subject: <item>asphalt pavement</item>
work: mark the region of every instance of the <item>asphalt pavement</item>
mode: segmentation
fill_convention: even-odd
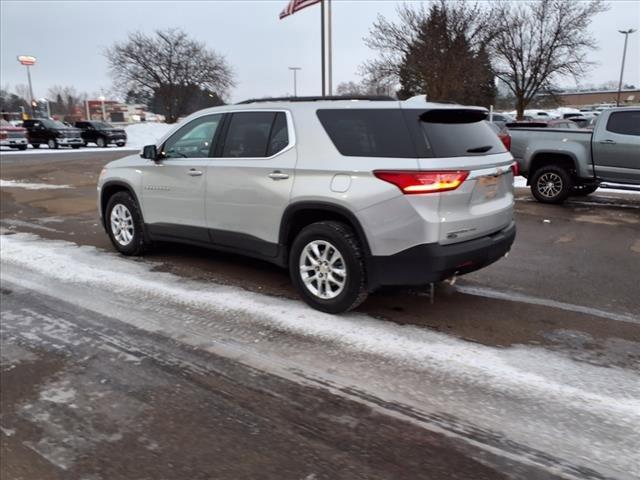
[[[438,284],[433,300],[426,289],[390,289],[373,294],[354,314],[332,317],[311,311],[298,300],[284,271],[256,260],[181,245],[159,244],[144,259],[127,259],[114,255],[95,211],[95,184],[102,164],[124,153],[109,151],[57,154],[0,155],[1,180],[71,186],[64,189],[0,188],[2,244],[1,478],[32,479],[359,478],[538,478],[623,479],[640,477],[640,332],[640,196],[602,192],[557,206],[536,204],[526,190],[518,189],[516,209],[518,237],[509,257],[452,285]]]

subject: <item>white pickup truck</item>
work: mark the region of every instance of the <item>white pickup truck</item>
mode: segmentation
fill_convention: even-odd
[[[587,195],[593,192],[599,187],[612,187],[630,190],[640,190],[640,108],[625,107],[606,110],[599,117],[593,132],[588,130],[519,127],[510,129],[511,141],[511,152],[519,165],[521,175],[525,176],[535,198],[542,203],[561,203],[571,195]]]

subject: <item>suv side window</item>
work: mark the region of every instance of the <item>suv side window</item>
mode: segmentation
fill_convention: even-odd
[[[626,135],[640,136],[640,111],[628,111],[626,112],[615,112],[610,115],[606,126],[606,130],[615,133]]]
[[[272,156],[281,151],[288,146],[289,140],[287,122],[286,116],[284,112],[278,112],[272,125],[271,133],[267,153],[268,157]]]
[[[338,151],[346,156],[383,157],[412,158],[417,157],[416,150],[409,135],[401,110],[397,109],[359,109],[347,110],[319,109],[317,113],[318,118]]]
[[[212,146],[214,137],[222,117],[221,113],[200,117],[186,124],[170,137],[165,143],[162,150],[165,158],[200,158],[212,156],[213,149]]]
[[[264,158],[274,155],[288,146],[289,141],[286,117],[285,112],[238,112],[231,115],[222,153],[222,157],[231,158]]]

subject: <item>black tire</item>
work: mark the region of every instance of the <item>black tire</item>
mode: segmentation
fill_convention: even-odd
[[[74,149],[78,149],[82,146],[80,145],[72,145],[72,148]]]
[[[50,149],[58,149],[59,147],[57,140],[53,139],[49,139],[51,140],[48,140],[47,144]]]
[[[120,191],[111,196],[107,203],[104,220],[108,234],[113,245],[120,253],[130,256],[135,256],[143,254],[148,248],[150,244],[145,235],[143,218],[137,203],[130,193],[124,191]],[[131,225],[133,229],[133,234],[131,239],[128,243],[124,244],[116,238],[116,232],[114,232],[111,220],[111,215],[113,211],[118,206],[124,206],[131,216]]]
[[[101,148],[105,148],[109,145],[103,137],[98,137],[96,141],[97,146]]]
[[[363,249],[354,231],[346,224],[332,221],[314,223],[302,229],[293,242],[289,254],[289,269],[292,282],[305,302],[315,309],[332,314],[341,313],[354,309],[364,301],[367,296]],[[341,291],[333,298],[326,299],[312,292],[305,284],[301,271],[301,256],[307,246],[316,241],[327,242],[329,251],[334,248],[341,258],[335,265],[341,266],[346,270],[343,278],[344,284]],[[332,273],[311,272],[311,275],[330,275],[334,278]],[[317,290],[321,292],[321,287],[317,284]]]
[[[36,149],[40,148],[40,144],[36,143],[32,144],[32,146],[35,150]]]
[[[595,192],[599,187],[598,183],[595,185],[578,185],[574,186],[571,195],[574,196],[585,196],[589,195]]]
[[[120,142],[116,144],[118,148],[119,147],[124,147],[125,145],[125,143],[124,142]]]
[[[22,151],[27,150],[28,146],[29,145],[20,145],[22,146],[18,146],[17,148]]]
[[[573,188],[573,180],[571,174],[563,167],[552,165],[542,167],[535,171],[531,179],[531,191],[534,197],[541,203],[556,204],[564,202],[572,192]]]

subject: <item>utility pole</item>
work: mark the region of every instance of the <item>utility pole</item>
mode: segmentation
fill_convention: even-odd
[[[619,33],[624,34],[625,37],[622,60],[621,70],[618,89],[616,106],[620,106],[620,98],[622,86],[623,77],[625,62],[626,53],[628,36],[636,31],[634,29],[630,29],[625,31],[619,29]]]
[[[293,73],[294,96],[295,97],[297,97],[297,71],[301,70],[301,67],[288,67]]]

